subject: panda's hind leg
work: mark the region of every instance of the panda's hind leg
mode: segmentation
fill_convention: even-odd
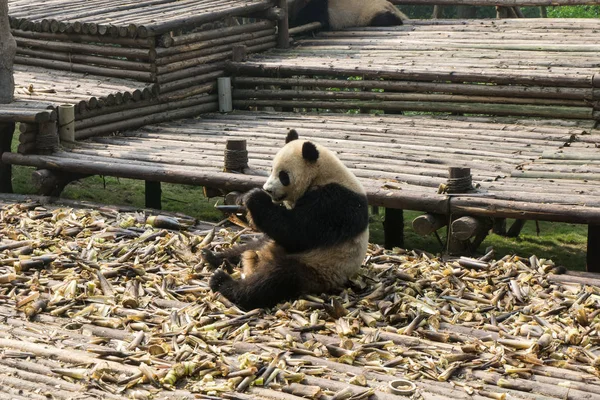
[[[288,257],[277,260],[276,264],[267,265],[261,261],[255,266],[255,271],[244,279],[235,280],[223,271],[219,270],[214,273],[210,281],[210,287],[214,292],[218,291],[228,299],[242,308],[248,310],[256,308],[266,308],[271,307],[283,301],[295,299],[305,292],[306,283],[317,279],[305,265]]]

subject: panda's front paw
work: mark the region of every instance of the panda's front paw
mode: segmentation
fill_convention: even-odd
[[[211,277],[209,284],[210,287],[213,292],[218,292],[223,286],[229,282],[233,281],[233,278],[222,270],[216,270]]]
[[[267,207],[271,206],[272,202],[271,197],[267,193],[260,189],[256,188],[248,192],[244,199],[246,208],[252,213],[256,212],[256,210]]]

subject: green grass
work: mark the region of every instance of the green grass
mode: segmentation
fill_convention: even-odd
[[[535,255],[539,258],[551,259],[557,264],[573,270],[585,270],[585,256],[587,237],[587,227],[583,225],[543,222],[539,222],[540,234],[536,234],[536,225],[534,221],[527,221],[519,238],[508,238],[492,234],[488,236],[477,251],[482,252],[489,246],[493,246],[496,252],[496,259],[508,254],[515,254],[525,257]],[[84,200],[106,204],[144,207],[144,181],[106,177],[94,176],[69,184],[60,197],[75,200]],[[202,187],[162,183],[162,207],[164,211],[181,212],[204,221],[218,221],[223,219],[223,214],[213,208],[218,199],[208,199],[204,197]],[[405,248],[423,250],[436,254],[441,253],[441,246],[435,236],[420,237],[412,229],[411,224],[413,219],[421,213],[412,211],[404,211],[405,230]],[[15,193],[26,194],[35,194],[31,182],[32,167],[13,166],[13,189]],[[380,213],[371,215],[370,232],[372,242],[383,244],[383,227],[381,222],[384,216],[384,210],[380,208]],[[18,144],[16,133],[13,142],[13,152]],[[440,229],[439,234],[445,241],[445,229]]]

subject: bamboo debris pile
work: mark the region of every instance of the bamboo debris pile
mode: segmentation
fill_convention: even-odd
[[[600,191],[597,184],[599,159],[593,153],[600,140],[600,136],[588,121],[550,121],[504,118],[383,115],[293,114],[237,111],[226,115],[208,114],[199,120],[184,120],[145,127],[133,133],[78,142],[77,146],[44,158],[5,154],[4,159],[12,163],[138,179],[223,187],[229,190],[246,190],[263,184],[272,162],[272,158],[282,145],[286,130],[294,127],[303,138],[309,138],[330,147],[362,182],[367,190],[371,204],[443,214],[449,212],[470,215],[491,215],[503,212],[507,218],[524,218],[585,223],[600,221]],[[438,193],[439,186],[447,181],[448,166],[469,167],[478,193],[472,197],[466,196],[454,197],[450,200]],[[246,139],[251,174],[222,173],[225,144],[228,139]],[[563,159],[581,150],[581,159]],[[533,176],[533,172],[545,172],[546,176]]]
[[[285,52],[275,51],[253,56],[246,62],[231,62],[228,70],[237,76],[234,83],[234,107],[241,109],[249,107],[282,107],[298,109],[349,109],[395,111],[426,111],[548,117],[553,118],[600,119],[600,87],[596,56],[600,48],[596,40],[596,32],[600,26],[598,19],[571,21],[561,19],[515,19],[511,20],[472,20],[466,21],[444,20],[410,21],[402,27],[355,29],[333,32],[321,32],[314,37],[298,37],[294,47]]]
[[[239,241],[251,240],[254,233],[245,229],[195,225],[191,218],[158,215],[151,219],[145,212],[119,211],[107,207],[94,209],[21,203],[5,205],[0,212],[0,313],[5,320],[0,326],[0,372],[4,377],[1,391],[27,398],[41,398],[50,393],[57,399],[72,398],[82,391],[107,399],[137,398],[336,399],[397,398],[389,393],[388,382],[401,377],[417,384],[413,398],[432,399],[564,399],[592,399],[600,394],[600,280],[596,275],[564,274],[549,260],[506,256],[494,261],[492,252],[479,259],[442,260],[426,253],[401,250],[388,251],[371,244],[362,271],[340,295],[308,296],[269,310],[241,310],[208,289],[207,278],[212,273],[200,258],[202,248],[220,249]]]

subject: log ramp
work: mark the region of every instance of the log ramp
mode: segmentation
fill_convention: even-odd
[[[559,273],[551,261],[507,255],[498,261],[491,253],[476,260],[463,257],[446,262],[430,254],[400,249],[390,251],[371,244],[361,272],[342,293],[306,297],[268,310],[240,310],[206,286],[211,272],[201,259],[202,249],[215,250],[254,238],[255,232],[226,220],[218,224],[203,223],[185,215],[31,196],[1,195],[0,200],[0,316],[0,398],[21,399],[55,398],[156,399],[402,399],[390,391],[389,382],[402,378],[417,385],[410,397],[429,400],[458,399],[591,400],[600,397],[599,338],[600,281],[597,276],[580,272]]]

